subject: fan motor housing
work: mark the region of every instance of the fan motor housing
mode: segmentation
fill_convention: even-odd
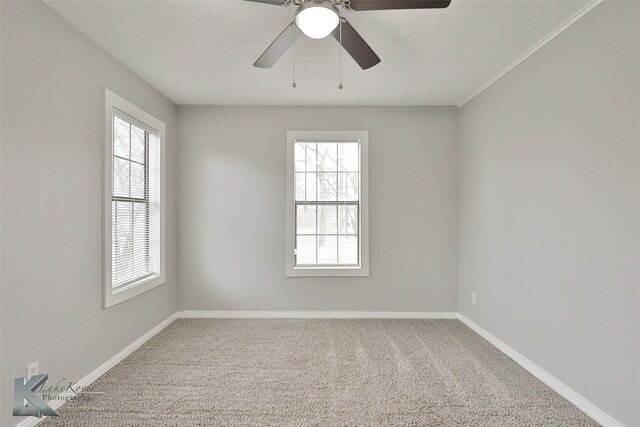
[[[304,10],[314,7],[323,7],[332,10],[340,18],[340,14],[338,9],[331,1],[325,0],[309,0],[304,2],[297,8],[296,15],[297,15]]]

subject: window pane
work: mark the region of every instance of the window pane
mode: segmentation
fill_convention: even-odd
[[[317,159],[318,171],[337,171],[337,157],[338,143],[317,143]]]
[[[316,234],[316,206],[306,205],[297,205],[296,220],[296,234]]]
[[[318,208],[318,234],[337,234],[337,205],[319,205]]]
[[[338,168],[340,171],[355,172],[359,172],[359,143],[353,142],[355,143],[340,143],[338,146],[338,161],[339,159]]]
[[[302,172],[306,171],[305,166],[305,153],[308,143],[298,143],[297,141],[294,145],[294,164],[296,172]]]
[[[131,175],[131,183],[130,196],[137,198],[145,198],[145,174],[144,165],[143,165],[134,162],[130,163]]]
[[[338,200],[343,201],[355,201],[359,200],[359,174],[355,173],[339,173],[338,176]]]
[[[130,195],[129,189],[130,177],[130,161],[114,157],[113,160],[113,195],[120,197],[129,197]]]
[[[132,211],[133,207],[131,202],[112,202],[112,285],[116,286],[127,281],[130,276],[133,269],[133,260],[132,256],[133,250],[133,237],[132,232],[133,218]]]
[[[339,264],[351,264],[353,265],[358,264],[358,241],[356,236],[338,236],[338,240],[339,246],[338,250],[339,252]]]
[[[295,173],[295,200],[298,201],[305,201],[305,174],[303,173]]]
[[[296,201],[316,201],[316,173],[295,173],[295,181]]]
[[[316,143],[309,143],[295,142],[294,145],[294,157],[295,171],[300,172],[316,172]]]
[[[296,239],[296,264],[316,264],[316,236],[298,236]]]
[[[318,176],[318,189],[317,187],[319,201],[337,201],[337,174],[331,173],[319,173]]]
[[[130,142],[130,124],[116,116],[113,116],[113,149],[114,155],[122,157],[129,158]]]
[[[313,172],[317,171],[317,150],[316,143],[308,143],[306,149],[305,156],[306,172]]]
[[[131,159],[137,162],[145,163],[145,131],[133,125],[131,127]]]
[[[151,273],[149,235],[149,229],[147,225],[148,208],[146,203],[113,201],[112,206],[112,286],[116,287]]]
[[[357,206],[351,205],[342,205],[338,207],[338,230],[339,234],[357,234],[359,230],[358,225],[358,210]]]
[[[318,236],[317,239],[318,248],[317,246],[318,262],[320,264],[337,264],[337,236]]]
[[[306,173],[306,183],[305,181],[306,188],[306,201],[317,201],[317,173]]]
[[[142,203],[134,203],[132,239],[133,239],[133,252],[132,257],[134,261],[134,270],[132,279],[148,274],[148,265],[146,261],[148,256],[147,232],[146,221],[146,204]]]

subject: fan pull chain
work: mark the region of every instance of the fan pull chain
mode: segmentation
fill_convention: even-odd
[[[338,89],[341,90],[343,89],[342,78],[342,49],[343,51],[342,42],[342,19],[340,19],[339,24],[339,82]]]
[[[296,88],[295,60],[296,42],[296,25],[297,24],[293,23],[293,57],[292,72],[293,70],[292,77],[292,88]]]

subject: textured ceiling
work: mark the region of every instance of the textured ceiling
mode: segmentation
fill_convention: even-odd
[[[584,1],[472,0],[453,0],[449,8],[440,10],[345,12],[346,17],[382,59],[380,64],[366,71],[361,70],[347,54],[343,54],[343,91],[338,90],[339,46],[333,38],[314,40],[301,36],[296,47],[296,72],[297,88],[292,88],[292,54],[290,49],[272,69],[257,69],[251,65],[277,35],[293,20],[295,8],[273,6],[236,0],[211,1],[45,1],[47,5],[161,92],[178,104],[257,105],[458,105],[533,46],[569,19],[589,2]]]

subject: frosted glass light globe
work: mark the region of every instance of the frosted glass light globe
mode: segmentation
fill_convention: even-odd
[[[339,15],[334,9],[332,5],[330,6],[323,2],[313,2],[307,7],[301,7],[296,16],[295,20],[296,24],[304,34],[313,39],[320,39],[325,37],[332,33],[339,23]]]

